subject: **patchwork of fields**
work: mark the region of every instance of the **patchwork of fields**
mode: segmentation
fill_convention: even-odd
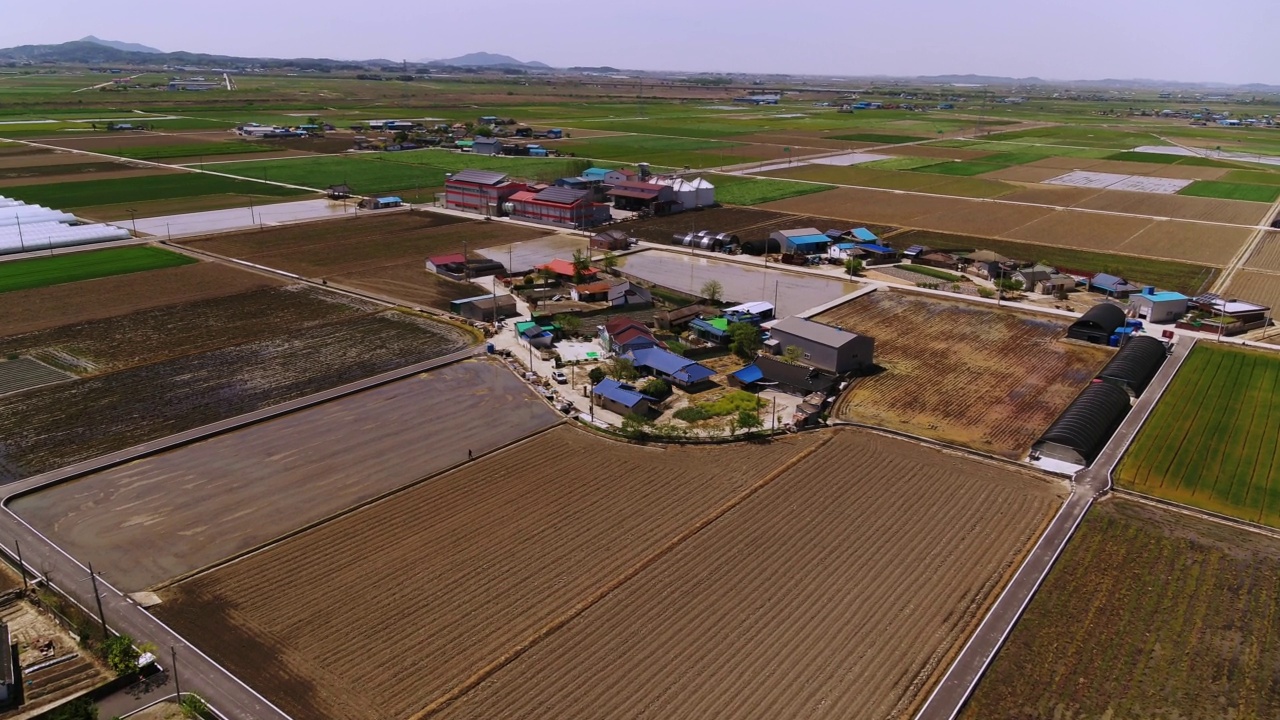
[[[194,258],[155,247],[145,246],[133,246],[71,253],[55,256],[0,263],[0,293],[31,289],[196,263]]]
[[[1122,487],[1258,523],[1280,527],[1280,458],[1275,439],[1280,436],[1280,355],[1201,343],[1191,352],[1118,467],[1117,480]]]

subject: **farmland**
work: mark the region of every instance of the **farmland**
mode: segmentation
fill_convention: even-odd
[[[506,245],[543,236],[549,231],[517,225],[466,220],[452,216],[415,212],[383,215],[371,215],[225,235],[189,242],[192,249],[215,253],[381,295],[412,305],[448,309],[449,300],[477,295],[476,288],[427,271],[424,264],[427,256]]]
[[[198,173],[182,173],[115,179],[87,180],[76,182],[18,186],[5,188],[4,195],[30,203],[65,209],[72,209],[123,203],[196,197],[207,195],[233,194],[274,197],[287,197],[308,194],[305,191],[268,184]]]
[[[1116,477],[1122,487],[1254,522],[1280,527],[1280,457],[1274,439],[1280,435],[1280,357],[1267,353],[1201,343],[1191,352],[1120,464]]]
[[[538,435],[538,456],[558,459],[556,474],[530,468],[524,444],[484,459],[253,555],[168,589],[158,614],[298,717],[401,718],[444,706],[444,717],[495,717],[500,706],[527,717],[570,717],[649,706],[666,718],[695,706],[714,717],[807,717],[825,701],[842,710],[875,707],[880,715],[904,715],[954,651],[1062,496],[1056,484],[859,431],[835,431],[731,448],[648,448],[619,445],[568,427]],[[413,630],[382,633],[366,659],[382,669],[358,678],[334,672],[355,631],[388,623]],[[849,457],[861,457],[858,482],[832,481]],[[529,505],[511,497],[556,498]],[[342,588],[341,592],[315,593],[314,587]],[[482,524],[503,532],[477,532]]]
[[[492,362],[472,361],[446,367],[332,401],[37,492],[14,501],[12,508],[74,553],[110,573],[116,587],[137,591],[208,565],[320,519],[465,461],[468,449],[479,455],[557,422],[557,414],[506,369]],[[147,522],[136,522],[136,508],[146,507]],[[423,417],[447,417],[449,422],[420,422]]]
[[[1275,539],[1155,508],[1118,496],[1094,506],[1010,636],[962,714],[964,720],[1013,717],[1040,720],[1067,718],[1267,718],[1280,716],[1280,688],[1273,679],[1280,663],[1280,637],[1275,624],[1275,609],[1280,603],[1280,546]]]
[[[36,288],[190,264],[198,261],[187,256],[150,246],[136,246],[70,253],[61,255],[0,263],[0,293]]]
[[[82,281],[70,288],[58,285],[0,294],[0,329],[15,335],[80,322],[102,319],[167,305],[185,303],[276,286],[282,283],[270,277],[237,269],[219,263],[203,262],[195,264],[148,271],[143,275],[129,274]]]
[[[815,435],[788,437],[772,443],[707,448],[626,446],[570,427],[561,427],[417,486],[166,591],[158,615],[242,677],[247,677],[295,717],[405,719],[660,552],[674,541],[748,493],[751,485],[784,469],[790,459],[819,442]],[[407,631],[383,631],[363,650],[378,672],[359,675],[333,672],[349,654],[352,633],[387,626],[388,622]],[[315,593],[315,587],[334,588],[335,592]]]
[[[1273,184],[1262,184],[1258,185],[1212,181],[1205,180],[1193,183],[1181,191],[1181,195],[1215,198],[1266,203],[1271,203],[1280,197],[1280,188]]]
[[[1241,270],[1233,275],[1227,290],[1231,297],[1262,304],[1272,308],[1280,307],[1280,274],[1273,272],[1262,272],[1250,270]],[[1274,331],[1268,331],[1269,337],[1275,337]]]
[[[782,156],[781,147],[771,151],[762,146],[749,146],[749,152],[729,152],[744,147],[736,143],[709,140],[633,135],[614,136],[557,142],[555,148],[563,153],[572,153],[580,157],[623,162],[647,162],[655,166],[697,168],[730,165]]]
[[[1023,456],[1039,435],[1099,371],[1110,355],[1108,350],[1059,342],[1067,323],[1031,314],[995,311],[973,303],[881,290],[820,313],[814,319],[876,338],[876,360],[881,372],[855,379],[834,406],[833,414],[846,420],[875,425],[953,443],[1015,459]]]
[[[716,202],[727,205],[754,205],[832,189],[832,186],[813,183],[806,183],[732,175],[718,174],[707,177],[716,187]]]
[[[124,368],[11,396],[0,401],[0,434],[7,438],[0,460],[0,482],[17,479],[380,373],[464,348],[471,338],[454,327],[397,313],[355,308],[346,303],[322,301],[333,308],[329,320],[292,327],[288,311],[259,323],[236,321],[239,312],[270,316],[274,307],[260,304],[264,298],[251,293],[210,302],[224,309],[221,315],[200,312],[209,306],[194,307],[188,321],[205,318],[201,325],[183,324],[182,307],[155,309],[155,323],[141,324],[127,316],[104,320],[99,327],[72,327],[4,340],[10,347],[43,346],[55,361],[90,373],[103,366]],[[119,343],[120,336],[109,329],[134,327],[133,343]],[[188,335],[169,343],[165,334],[184,327]],[[49,348],[44,342],[62,337],[65,343]],[[154,361],[144,355],[149,347],[158,349]],[[72,343],[79,337],[87,338],[84,349]]]

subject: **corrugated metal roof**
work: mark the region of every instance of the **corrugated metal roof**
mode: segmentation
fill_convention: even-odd
[[[840,347],[857,338],[857,334],[846,331],[821,323],[794,316],[790,316],[774,323],[771,328],[771,332],[781,332],[816,342],[828,347]]]
[[[506,174],[492,171],[479,170],[473,169],[467,169],[454,174],[450,179],[450,181],[464,182],[485,185],[496,185],[506,181],[508,177]]]
[[[658,197],[660,191],[656,190],[630,189],[618,189],[616,188],[605,194],[612,196],[648,200],[654,199]]]
[[[535,197],[536,201],[568,205],[574,204],[580,201],[588,195],[588,191],[563,187],[549,187],[539,192]]]
[[[874,242],[879,240],[878,236],[874,233],[865,228],[857,228],[852,230],[853,236],[859,240]]]
[[[751,364],[733,373],[733,376],[745,384],[757,382],[763,379],[764,375],[760,368],[755,364]]]
[[[815,228],[810,227],[795,229],[774,231],[775,233],[787,238],[794,238],[806,236],[818,236],[826,239],[822,232]]]
[[[810,245],[824,243],[830,243],[831,238],[822,233],[815,235],[793,236],[787,236],[787,241],[791,244],[796,246],[803,245]]]
[[[858,247],[864,251],[885,254],[892,254],[895,252],[892,248],[870,243],[860,243]]]
[[[656,402],[656,399],[636,391],[632,386],[623,384],[611,378],[605,378],[593,388],[593,393],[602,397],[612,400],[629,408],[633,407],[645,400]]]

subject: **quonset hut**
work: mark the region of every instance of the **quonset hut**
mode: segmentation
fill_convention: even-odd
[[[1086,466],[1094,461],[1130,409],[1130,396],[1126,391],[1111,383],[1095,380],[1079,394],[1032,447],[1033,454],[1077,465]]]
[[[1168,355],[1165,343],[1151,336],[1135,336],[1130,339],[1112,358],[1098,375],[1098,379],[1121,388],[1134,398],[1139,397],[1162,366]]]
[[[1117,305],[1106,303],[1099,303],[1088,310],[1068,328],[1067,337],[1071,339],[1076,339],[1098,344],[1107,345],[1111,335],[1115,333],[1117,329],[1125,325],[1126,317],[1125,311]]]

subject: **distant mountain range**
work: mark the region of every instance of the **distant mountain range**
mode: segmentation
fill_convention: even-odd
[[[475,52],[453,58],[424,61],[428,66],[437,67],[483,67],[506,68],[542,69],[552,69],[549,65],[538,61],[523,62],[506,55],[483,52]]]
[[[80,39],[80,42],[92,43],[122,51],[155,54],[163,54],[161,50],[148,46],[136,43],[130,43],[118,41],[104,40],[91,35]]]

